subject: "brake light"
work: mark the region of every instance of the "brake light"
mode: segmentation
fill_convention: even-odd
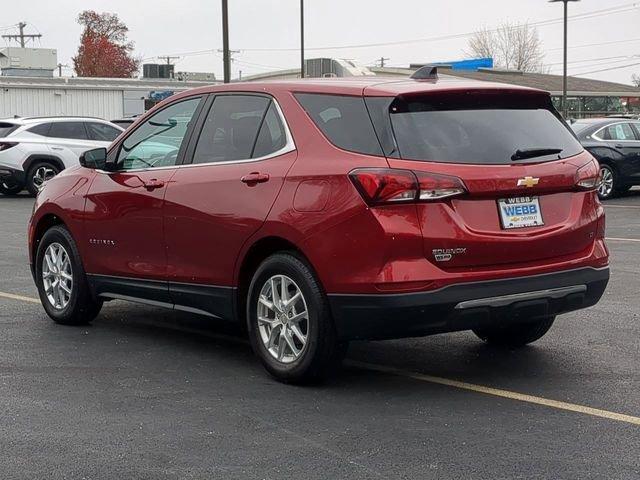
[[[19,144],[15,142],[0,142],[0,152],[6,150],[15,146]]]
[[[466,189],[461,179],[446,175],[418,172],[408,170],[384,168],[360,168],[352,171],[349,176],[366,203],[370,206],[393,203],[406,203],[439,200],[464,193]]]
[[[600,170],[597,161],[593,160],[579,168],[576,174],[576,180],[575,184],[579,189],[586,190],[591,190],[595,189],[599,186],[601,179]]]

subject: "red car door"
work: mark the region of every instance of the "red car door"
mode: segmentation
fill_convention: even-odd
[[[152,300],[163,303],[171,303],[168,295],[165,246],[163,232],[163,204],[168,185],[183,157],[190,122],[203,98],[191,97],[169,105],[156,113],[140,125],[108,153],[117,162],[113,172],[98,171],[87,195],[84,226],[89,249],[95,250],[91,255],[87,255],[85,268],[99,292]]]
[[[188,309],[224,318],[232,316],[232,287],[234,267],[239,252],[246,240],[262,226],[283,183],[286,173],[296,158],[293,141],[276,102],[270,96],[253,94],[225,94],[216,96],[201,122],[192,138],[185,162],[192,162],[178,169],[167,189],[165,213],[165,227],[170,293],[176,306],[189,305]]]

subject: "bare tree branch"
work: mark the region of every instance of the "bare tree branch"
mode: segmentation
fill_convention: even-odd
[[[536,28],[526,24],[521,25],[509,23],[503,23],[500,27],[494,30],[482,29],[477,32],[469,39],[467,55],[477,57],[492,57],[496,67],[527,72],[540,72],[544,70],[543,62],[544,58],[541,41]]]

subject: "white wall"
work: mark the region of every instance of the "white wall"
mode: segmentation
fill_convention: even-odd
[[[123,117],[123,94],[122,90],[82,89],[25,88],[0,87],[0,118],[7,118],[15,115],[24,116],[89,116],[103,118],[109,120]]]

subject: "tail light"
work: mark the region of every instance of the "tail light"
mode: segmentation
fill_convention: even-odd
[[[576,179],[575,184],[578,189],[585,190],[594,190],[599,186],[601,179],[600,170],[597,161],[593,160],[578,169],[575,179]]]
[[[1,152],[8,149],[18,145],[18,143],[14,142],[0,142],[0,152]]]
[[[371,206],[394,203],[405,203],[440,200],[446,198],[465,193],[466,189],[461,179],[451,176],[439,174],[416,172],[409,170],[382,168],[360,168],[352,171],[349,176],[356,188],[362,196],[367,204]]]

